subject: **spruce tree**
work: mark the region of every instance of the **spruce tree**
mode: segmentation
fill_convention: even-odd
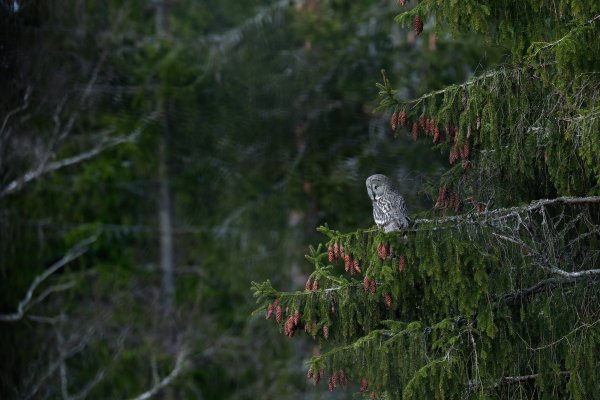
[[[457,35],[479,35],[510,50],[504,62],[470,79],[412,99],[401,98],[384,72],[380,90],[380,109],[390,114],[393,132],[432,142],[432,148],[448,155],[448,168],[430,194],[436,200],[434,209],[419,216],[407,230],[385,234],[372,226],[344,233],[323,224],[318,230],[325,236],[322,243],[309,249],[307,260],[315,267],[304,287],[294,292],[277,291],[269,281],[252,284],[259,306],[287,337],[304,332],[319,342],[321,351],[310,359],[306,376],[318,385],[321,380],[330,390],[347,386],[372,398],[598,398],[600,391],[600,258],[600,136],[598,95],[600,90],[600,7],[598,2],[480,1],[449,2],[440,0],[425,0],[396,16],[396,21],[414,30],[417,36],[429,28]]]

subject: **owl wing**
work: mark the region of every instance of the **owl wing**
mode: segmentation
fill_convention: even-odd
[[[393,206],[390,211],[391,216],[393,221],[398,224],[398,228],[403,228],[408,226],[411,221],[409,215],[406,205],[406,203],[402,195],[394,193],[394,198],[392,202]]]

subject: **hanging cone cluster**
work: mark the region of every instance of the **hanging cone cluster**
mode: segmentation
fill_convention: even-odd
[[[378,256],[381,261],[382,261],[388,258],[391,254],[391,248],[389,243],[383,244],[384,243],[379,243],[377,249]]]
[[[305,285],[305,289],[306,291],[310,291],[312,288],[312,282],[310,278],[311,277],[309,277],[306,282]]]
[[[313,383],[316,387],[320,381],[324,373],[324,370],[322,369],[315,373],[313,367],[310,367],[307,374],[307,379],[313,379]]]
[[[318,290],[319,286],[317,278],[313,281],[312,282],[310,278],[308,278],[305,284],[305,290],[308,291],[314,291]]]
[[[345,388],[347,385],[347,378],[343,369],[340,369],[339,371],[331,373],[328,382],[328,388],[331,392],[332,391],[339,386],[341,386]]]
[[[462,202],[458,193],[456,192],[452,192],[448,190],[446,186],[441,186],[439,190],[438,196],[436,201],[435,208],[442,209],[448,209],[453,208],[457,213],[461,208]]]
[[[269,304],[267,308],[266,318],[267,320],[271,318],[271,316],[275,313],[276,317],[275,318],[276,323],[279,323],[281,320],[281,316],[282,310],[280,304],[279,305],[280,301],[281,300],[277,299],[276,300]],[[277,316],[277,315],[279,315],[279,320]]]
[[[295,309],[293,313],[288,316],[284,325],[284,335],[291,337],[293,336],[300,322],[299,311],[300,310]]]
[[[377,283],[375,279],[371,279],[367,276],[365,275],[363,279],[363,288],[365,292],[370,292],[371,294],[375,294],[376,292],[377,287]]]

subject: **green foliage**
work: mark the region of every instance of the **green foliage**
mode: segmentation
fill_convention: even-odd
[[[382,83],[377,83],[380,99],[379,109],[407,117],[394,134],[407,132],[417,139],[433,140],[433,148],[449,155],[449,165],[437,189],[428,189],[445,216],[436,219],[430,211],[404,232],[385,234],[373,228],[342,233],[323,225],[318,230],[328,238],[306,257],[314,267],[304,292],[280,292],[254,283],[253,289],[261,310],[267,309],[268,319],[275,310],[276,322],[287,337],[302,328],[319,343],[323,351],[309,361],[309,375],[316,383],[327,375],[330,390],[340,385],[340,372],[360,386],[360,391],[384,398],[596,398],[599,387],[599,292],[598,287],[600,236],[598,196],[600,177],[598,106],[600,83],[598,72],[600,23],[597,2],[465,2],[424,0],[396,17],[396,21],[409,26],[417,14],[424,20],[435,19],[437,31],[485,36],[491,43],[512,48],[505,64],[499,64],[471,78],[408,100],[384,71]],[[294,311],[299,309],[300,321],[294,319]]]

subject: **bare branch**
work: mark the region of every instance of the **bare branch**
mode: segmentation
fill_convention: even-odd
[[[516,303],[527,297],[540,293],[546,290],[550,291],[559,286],[572,284],[577,281],[574,279],[564,279],[550,278],[541,281],[532,286],[528,288],[521,289],[513,292],[503,294],[502,297],[505,302],[510,303]]]
[[[520,246],[527,250],[527,251],[543,269],[551,273],[560,275],[569,278],[579,278],[593,275],[600,274],[600,269],[594,269],[571,272],[569,272],[559,268],[551,263],[545,256],[530,246],[520,239],[508,237],[497,233],[492,233],[492,235]]]
[[[79,242],[69,249],[65,255],[42,273],[35,277],[35,278],[29,287],[25,296],[18,304],[16,312],[9,314],[0,314],[0,321],[16,321],[22,319],[27,308],[40,301],[52,292],[60,290],[66,290],[68,287],[64,285],[50,288],[45,291],[32,302],[33,293],[40,284],[51,275],[70,262],[87,252],[89,245],[97,240],[98,235],[94,235]]]
[[[157,118],[158,114],[154,113],[149,117],[144,119],[141,125],[130,134],[126,136],[118,137],[112,137],[104,140],[95,147],[89,150],[76,155],[52,162],[48,164],[43,163],[36,168],[27,172],[22,176],[12,181],[0,190],[0,198],[14,193],[24,188],[27,184],[45,174],[85,161],[94,157],[115,146],[128,142],[132,142],[136,140],[145,126],[149,123]]]
[[[417,219],[413,222],[415,226],[425,224],[445,224],[453,222],[470,222],[484,220],[488,221],[517,215],[522,212],[528,212],[536,210],[546,206],[560,203],[569,204],[577,204],[600,203],[600,196],[590,196],[586,197],[560,197],[553,199],[541,199],[533,201],[527,205],[505,208],[496,209],[479,213],[475,212],[471,212],[454,216],[435,219]]]
[[[148,399],[154,396],[161,390],[172,383],[173,380],[182,372],[187,356],[188,352],[185,346],[178,354],[176,359],[175,366],[167,376],[155,384],[152,388],[145,392],[131,399],[132,400],[143,400]]]

